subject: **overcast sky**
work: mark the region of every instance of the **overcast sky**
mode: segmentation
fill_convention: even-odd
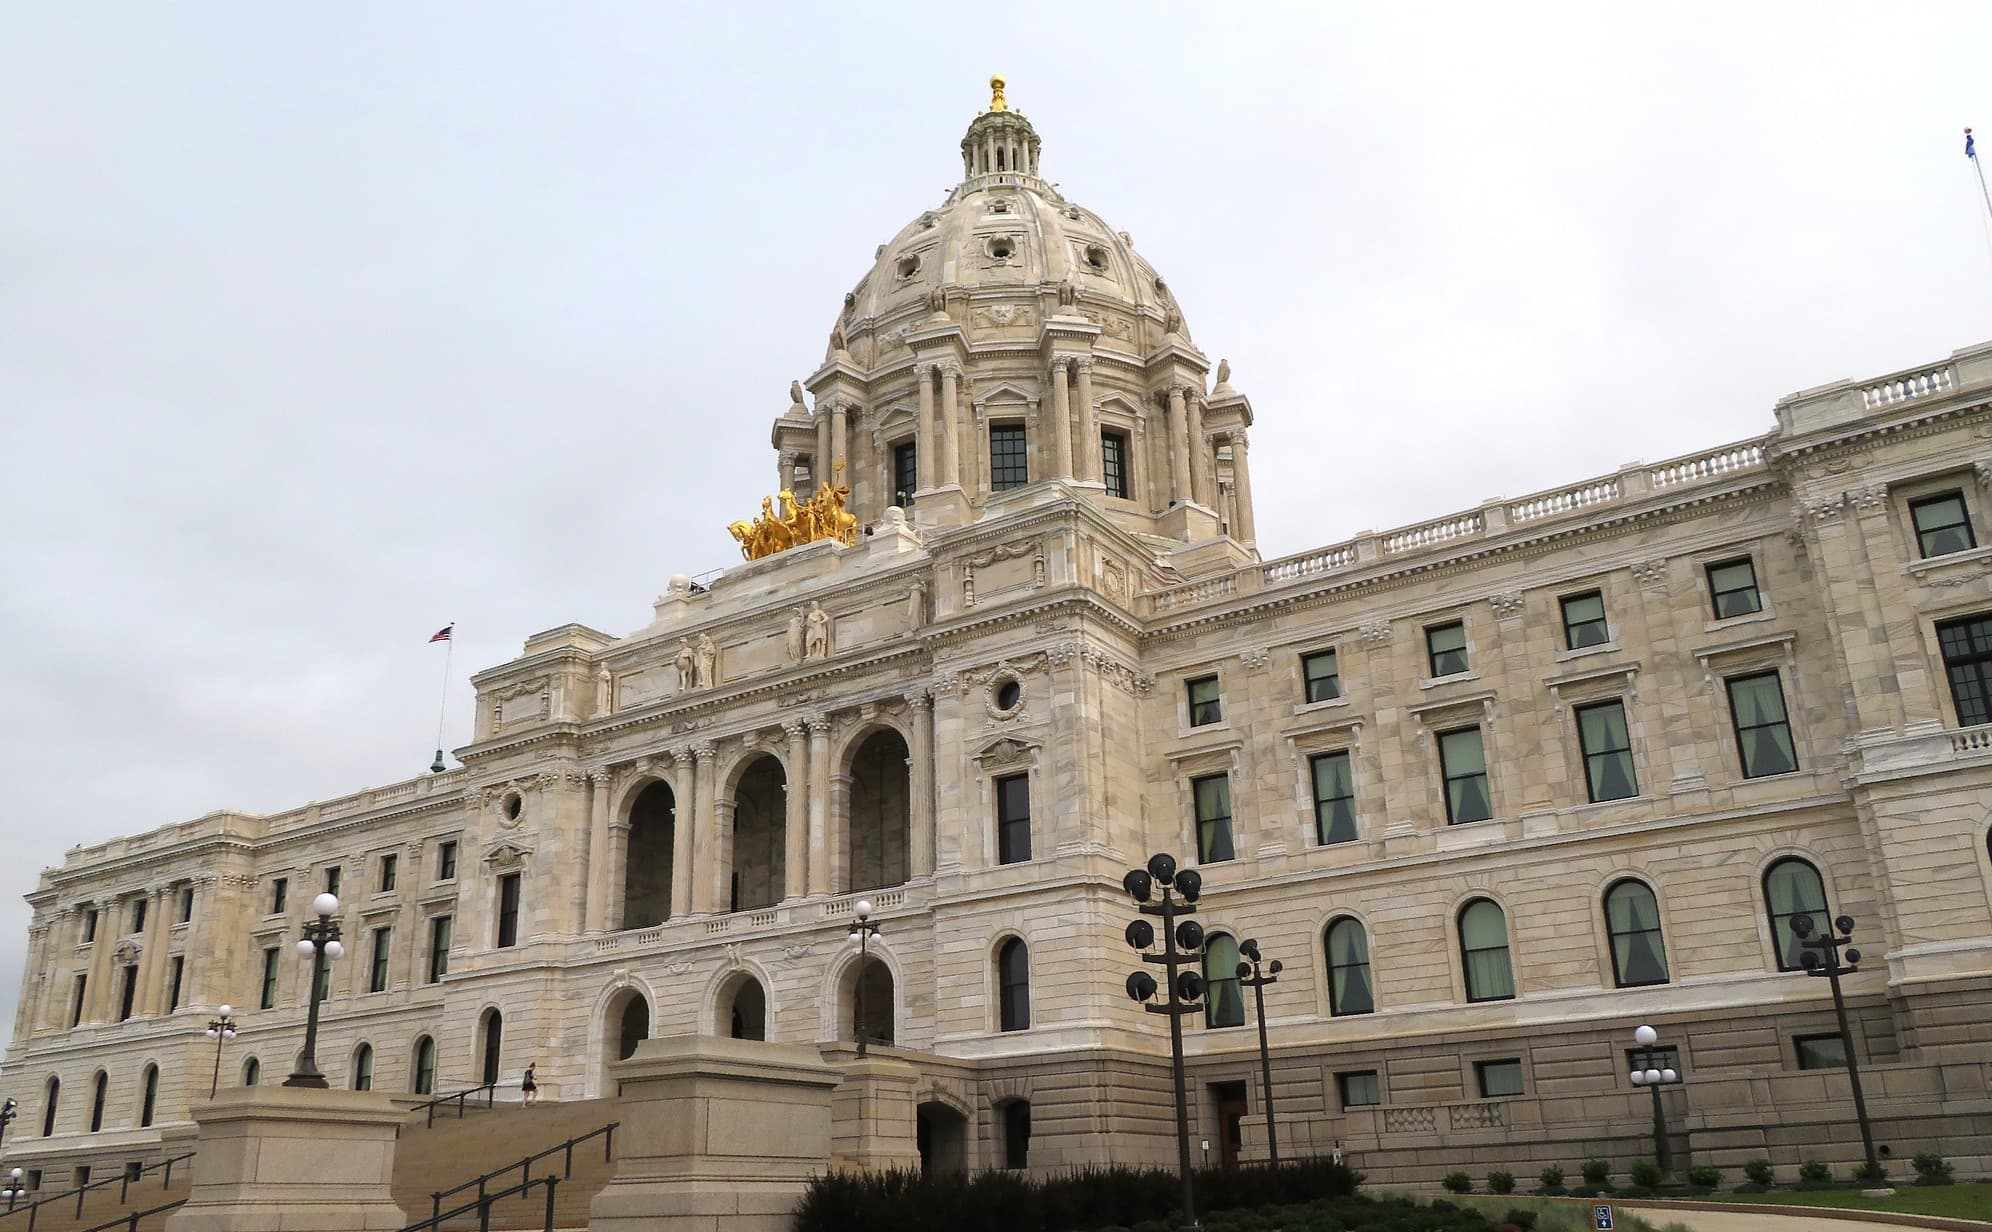
[[[11,1028],[28,915],[19,898],[67,848],[228,807],[270,812],[422,772],[433,752],[443,623],[459,621],[446,744],[469,737],[468,673],[514,656],[529,633],[574,620],[620,635],[642,625],[668,578],[738,558],[723,528],[774,485],[767,433],[876,248],[959,179],[958,140],[998,70],[1042,136],[1045,175],[1123,229],[1172,284],[1197,342],[1255,403],[1254,485],[1268,557],[1762,433],[1782,393],[1933,360],[1992,335],[1992,243],[1960,128],[1992,119],[1983,61],[1992,15],[1983,5],[1857,6],[1580,6],[956,5],[571,4],[99,5],[0,0],[0,632],[11,661],[0,689],[7,859],[0,866],[0,1033]]]

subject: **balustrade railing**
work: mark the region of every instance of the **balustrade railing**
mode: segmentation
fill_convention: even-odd
[[[1950,741],[1953,754],[1965,754],[1992,751],[1992,723],[1957,730],[1950,733]]]
[[[1424,548],[1465,536],[1479,534],[1485,526],[1483,515],[1478,511],[1447,517],[1386,534],[1381,541],[1385,554],[1395,554]]]
[[[1526,498],[1507,504],[1507,518],[1511,525],[1557,515],[1617,500],[1621,495],[1621,482],[1615,477],[1591,482],[1556,492]]]
[[[1949,363],[1932,368],[1914,370],[1896,374],[1865,386],[1862,391],[1865,408],[1870,410],[1940,393],[1948,392],[1957,387],[1955,370]]]
[[[1685,458],[1672,460],[1650,467],[1648,471],[1649,485],[1656,490],[1714,478],[1734,472],[1756,468],[1764,465],[1764,441],[1752,441]]]

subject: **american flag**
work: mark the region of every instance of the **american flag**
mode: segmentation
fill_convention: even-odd
[[[452,640],[453,623],[444,627],[435,633],[428,641],[432,644],[438,642],[448,641]]]

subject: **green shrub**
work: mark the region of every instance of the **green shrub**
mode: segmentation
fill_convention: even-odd
[[[1534,1192],[1539,1195],[1552,1196],[1564,1194],[1564,1170],[1559,1166],[1547,1166],[1539,1174],[1539,1186]]]
[[[1609,1182],[1610,1168],[1608,1161],[1595,1157],[1590,1157],[1583,1160],[1580,1165],[1580,1171],[1585,1183],[1592,1185],[1601,1185]]]
[[[1916,1185],[1943,1185],[1952,1183],[1953,1165],[1939,1154],[1933,1152],[1917,1153],[1912,1158],[1912,1167],[1917,1174]]]
[[[1768,1159],[1758,1158],[1747,1161],[1743,1166],[1743,1170],[1749,1181],[1761,1186],[1768,1186],[1773,1183],[1774,1171],[1773,1166]]]
[[[1816,1185],[1830,1183],[1832,1179],[1831,1167],[1822,1161],[1814,1160],[1802,1161],[1799,1170],[1800,1181]]]
[[[1634,1186],[1650,1189],[1658,1184],[1663,1173],[1657,1162],[1650,1160],[1637,1160],[1630,1165],[1629,1176]]]
[[[1709,1165],[1691,1166],[1686,1173],[1690,1185],[1699,1188],[1712,1190],[1720,1186],[1721,1180],[1721,1169]]]
[[[1491,1194],[1503,1195],[1512,1193],[1515,1185],[1515,1177],[1511,1172],[1497,1170],[1489,1173],[1487,1177],[1487,1189]]]
[[[1878,1162],[1871,1166],[1864,1161],[1853,1169],[1853,1176],[1856,1181],[1873,1186],[1879,1186],[1886,1182],[1888,1175],[1886,1167]]]
[[[1445,1175],[1441,1183],[1444,1188],[1450,1192],[1457,1194],[1464,1194],[1472,1192],[1473,1186],[1471,1177],[1465,1171],[1453,1171]]]

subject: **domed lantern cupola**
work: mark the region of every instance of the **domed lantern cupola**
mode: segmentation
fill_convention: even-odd
[[[1031,183],[1037,187],[1040,141],[1028,119],[1021,113],[1010,109],[1006,101],[1004,77],[997,75],[990,78],[992,94],[990,106],[971,123],[961,142],[964,174],[963,189],[970,189],[999,184]]]

